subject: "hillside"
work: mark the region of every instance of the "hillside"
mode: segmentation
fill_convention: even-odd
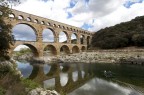
[[[111,27],[108,27],[104,29],[102,29],[97,32],[93,35],[91,46],[94,48],[111,49],[126,47],[132,46],[136,46],[140,47],[144,46],[144,16],[140,16],[142,17],[137,17],[134,19],[128,22],[121,23]]]

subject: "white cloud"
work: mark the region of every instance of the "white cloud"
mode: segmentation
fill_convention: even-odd
[[[144,12],[142,12],[144,8],[144,3],[136,3],[138,4],[133,4],[135,5],[131,6],[131,8],[126,8],[123,6],[120,7],[115,11],[110,14],[103,17],[96,18],[94,23],[93,24],[95,27],[90,30],[94,31],[99,30],[99,29],[115,25],[116,24],[123,22],[130,21],[130,20],[135,18],[135,17],[144,15]]]
[[[64,1],[58,0],[49,0],[46,2],[45,2],[41,0],[27,0],[18,6],[14,7],[15,9],[33,14],[51,19],[64,23],[75,26],[80,27],[82,27],[84,23],[94,26],[93,28],[89,28],[90,31],[96,31],[102,28],[112,26],[121,22],[129,21],[137,16],[139,16],[144,15],[143,8],[144,10],[144,3],[136,3],[131,6],[131,8],[126,8],[122,5],[127,1],[133,1],[131,0],[88,0],[90,1],[86,3],[85,0],[62,0]],[[73,1],[75,5],[72,7],[70,7],[70,3],[72,3]],[[72,13],[72,17],[68,18],[68,13]],[[139,2],[139,0],[135,0],[132,2]]]

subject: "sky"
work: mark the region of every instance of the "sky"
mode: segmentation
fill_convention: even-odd
[[[21,0],[21,4],[12,7],[15,9],[29,13],[40,16],[57,21],[71,25],[85,29],[90,31],[91,32],[95,32],[103,28],[115,25],[116,24],[123,22],[130,21],[130,20],[135,18],[135,17],[144,15],[144,0],[61,0]]]
[[[50,19],[64,23],[74,26],[82,28],[91,32],[96,32],[101,29],[108,27],[113,26],[122,22],[131,21],[129,20],[133,19],[138,16],[143,16],[144,14],[144,0],[20,0],[21,2],[22,3],[15,5],[17,6],[12,6],[12,8],[17,10],[36,15]],[[35,42],[36,38],[35,35],[32,29],[30,29],[30,27],[23,25],[24,26],[18,25],[14,27],[13,28],[13,35],[14,33],[16,39],[19,40],[34,40]],[[46,29],[48,30],[43,30],[43,41],[47,41],[54,42],[53,35],[50,30]],[[66,36],[64,33],[60,33],[59,38],[60,36],[60,42],[64,41],[66,40]],[[22,36],[24,35],[30,35],[28,36]],[[77,38],[73,36],[72,38]],[[20,31],[24,31],[25,32],[20,32]]]

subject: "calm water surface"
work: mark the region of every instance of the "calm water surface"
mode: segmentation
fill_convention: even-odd
[[[65,64],[61,63],[51,64],[38,64],[26,62],[18,62],[17,60],[18,67],[21,72],[22,72],[23,76],[24,77],[32,80],[38,83],[43,87],[49,89],[55,89],[56,91],[65,93],[68,95],[144,95],[144,66],[132,65],[126,65],[106,64],[85,64],[79,63],[81,64],[75,63],[69,63]],[[108,77],[105,76],[104,71],[111,71],[112,77],[106,76]]]

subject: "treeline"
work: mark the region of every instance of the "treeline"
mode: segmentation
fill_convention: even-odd
[[[142,17],[137,17],[134,19],[128,22],[121,23],[111,27],[108,27],[104,29],[102,29],[95,33],[92,39],[91,47],[92,45],[92,47],[96,47],[104,49],[112,49],[126,47],[132,46],[136,46],[140,47],[144,46],[144,16],[140,16]]]

